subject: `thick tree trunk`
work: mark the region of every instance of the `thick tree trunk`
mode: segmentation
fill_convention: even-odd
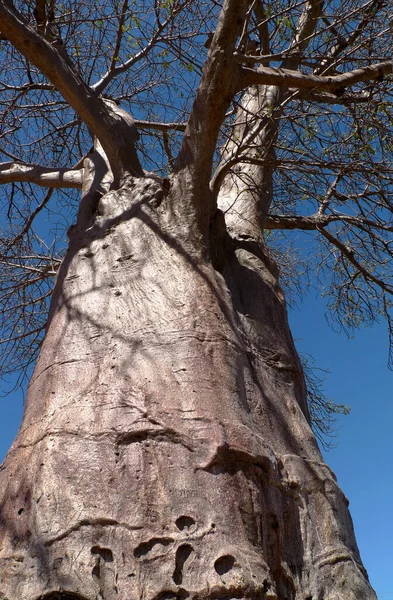
[[[211,226],[210,262],[203,236],[195,230],[180,180],[158,182],[150,177],[130,180],[121,190],[102,195],[90,216],[86,207],[70,238],[70,247],[61,270],[54,295],[47,335],[30,386],[22,425],[0,473],[0,596],[1,600],[78,599],[89,600],[251,599],[288,600],[370,600],[375,598],[359,557],[346,501],[330,469],[324,464],[308,422],[304,382],[287,321],[285,305],[275,269],[260,243],[228,236],[219,210]]]

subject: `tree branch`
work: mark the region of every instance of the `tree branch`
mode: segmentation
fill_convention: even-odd
[[[135,64],[147,56],[160,40],[162,33],[173,20],[190,2],[190,0],[186,0],[174,9],[170,16],[166,19],[164,23],[159,23],[156,31],[143,49],[126,61],[121,64],[117,64],[117,61],[112,59],[111,65],[105,74],[101,77],[102,78],[90,87],[99,93],[102,93],[111,81],[117,76],[132,68]]]
[[[324,20],[327,25],[327,29],[336,36],[337,41],[328,54],[323,59],[319,67],[313,72],[318,75],[322,74],[327,75],[331,69],[334,69],[336,59],[344,50],[353,45],[356,39],[361,35],[368,23],[373,17],[375,13],[383,3],[383,0],[374,0],[368,2],[368,6],[365,11],[363,17],[357,25],[353,32],[348,36],[342,36],[337,30],[334,23],[332,25],[324,16]],[[354,11],[355,13],[361,9],[359,8]]]
[[[35,5],[34,12],[34,16],[36,20],[37,26],[38,31],[43,35],[45,34],[45,30],[47,18],[46,13],[46,0],[36,0]]]
[[[128,135],[128,126],[116,113],[101,100],[93,90],[89,88],[72,66],[71,62],[65,53],[58,50],[31,27],[16,10],[9,0],[4,0],[0,4],[0,26],[2,34],[33,64],[45,75],[100,141],[108,157],[116,180],[119,181],[128,174],[143,176],[143,171],[140,164],[133,144]]]
[[[366,281],[371,281],[380,287],[381,289],[390,294],[393,295],[393,287],[389,286],[382,280],[376,277],[365,268],[355,257],[354,252],[329,232],[322,227],[318,226],[317,229],[327,240],[337,248],[348,261],[350,263],[356,268]]]
[[[178,122],[171,123],[159,122],[139,120],[135,120],[135,125],[140,129],[152,129],[164,132],[171,130],[185,131],[186,127],[186,123],[176,123]]]
[[[337,95],[333,93],[324,92],[318,93],[308,90],[302,90],[298,89],[298,93],[297,98],[314,103],[345,106],[369,102],[372,98],[372,94],[369,92],[362,92],[349,94],[345,93],[341,95]]]
[[[317,23],[322,11],[323,4],[323,0],[308,0],[305,4],[302,12],[299,18],[297,30],[295,37],[288,51],[289,57],[284,62],[283,67],[291,68],[293,62],[296,69],[299,62],[301,54],[306,50],[314,34]]]
[[[53,189],[49,189],[44,199],[35,209],[30,215],[22,229],[13,239],[12,241],[7,244],[9,248],[10,247],[16,244],[29,230],[35,218],[39,213],[48,203],[53,193]]]
[[[253,7],[254,13],[257,20],[257,28],[259,36],[261,52],[262,55],[266,55],[270,54],[270,44],[269,37],[268,20],[266,17],[265,9],[262,0],[257,0]],[[268,59],[266,59],[266,62],[261,63],[268,65]]]
[[[252,85],[272,85],[293,88],[314,90],[318,92],[342,92],[345,88],[359,83],[381,78],[393,72],[393,62],[390,60],[361,68],[338,75],[332,76],[321,76],[303,73],[286,69],[280,69],[264,67],[259,70],[255,70],[244,66],[239,65],[240,74],[238,91]],[[255,62],[255,58],[237,54],[236,56],[240,62]]]
[[[118,28],[115,45],[112,55],[110,64],[109,71],[112,71],[115,67],[118,60],[123,34],[123,29],[125,21],[126,14],[128,6],[128,0],[124,0],[120,15]]]
[[[277,229],[280,230],[292,230],[296,229],[312,231],[321,227],[325,227],[329,224],[335,222],[344,222],[361,228],[366,231],[365,226],[382,231],[393,232],[393,226],[364,218],[360,218],[348,215],[338,214],[326,215],[322,213],[317,213],[311,216],[289,215],[267,215],[264,229],[271,230]]]
[[[393,232],[393,226],[384,225],[379,223],[362,218],[358,219],[354,217],[343,215],[320,215],[316,214],[308,217],[294,215],[290,216],[280,215],[270,215],[266,217],[265,224],[265,228],[269,230],[276,229],[286,229],[291,230],[295,229],[308,230],[317,230],[332,244],[336,247],[349,262],[362,274],[365,279],[373,282],[386,292],[393,295],[393,288],[367,270],[355,257],[354,251],[325,229],[328,224],[333,222],[342,221],[359,226],[364,231],[364,225],[368,225],[377,229],[389,232]]]
[[[54,170],[36,165],[19,162],[9,162],[5,163],[0,163],[0,184],[16,182],[28,182],[36,184],[43,187],[52,188],[76,188],[80,189],[82,187],[83,169],[62,169]]]
[[[234,58],[234,50],[237,39],[241,33],[245,17],[249,4],[248,0],[225,0],[221,12],[216,30],[211,43],[194,104],[190,115],[176,165],[175,170],[179,171],[192,166],[194,181],[208,181],[210,177],[214,153],[220,128],[227,109],[234,95],[237,85]]]
[[[10,85],[0,81],[0,91],[7,90],[18,92],[27,92],[33,90],[46,90],[51,91],[55,89],[53,85],[49,84],[41,83],[26,83],[22,85],[16,86]]]
[[[210,184],[210,189],[216,197],[226,176],[234,165],[242,163],[247,164],[252,164],[264,167],[268,166],[269,161],[268,157],[257,159],[251,154],[247,155],[247,151],[251,148],[258,136],[262,136],[264,128],[268,125],[273,115],[263,112],[250,129],[249,131],[244,130],[244,138],[237,144],[232,141],[232,148],[228,154],[223,158],[212,177]],[[294,97],[291,95],[282,101],[282,107]],[[266,154],[266,147],[261,152]],[[297,94],[297,90],[293,95]]]

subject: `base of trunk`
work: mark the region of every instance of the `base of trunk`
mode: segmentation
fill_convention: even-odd
[[[142,181],[125,190],[102,197],[96,224],[83,238],[76,231],[57,283],[48,332],[30,385],[22,427],[0,471],[0,600],[232,600],[376,600],[359,558],[346,500],[329,469],[323,462],[307,419],[303,380],[286,319],[285,305],[274,274],[251,247],[230,252],[222,275],[173,238],[173,221],[145,199],[157,197],[157,181]]]

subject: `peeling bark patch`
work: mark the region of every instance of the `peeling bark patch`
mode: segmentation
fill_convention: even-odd
[[[182,531],[184,530],[188,530],[195,525],[195,521],[192,517],[185,515],[181,515],[175,522],[176,525],[178,529]]]
[[[235,563],[235,558],[231,555],[224,555],[217,559],[214,564],[214,567],[217,573],[221,576],[229,572],[233,567]]]
[[[150,559],[158,555],[169,545],[173,542],[173,538],[154,538],[146,542],[142,543],[134,549],[134,554],[135,558],[140,559]]]
[[[175,566],[175,570],[172,577],[175,584],[180,585],[183,580],[183,570],[186,562],[191,555],[194,551],[192,546],[188,544],[184,544],[179,547],[176,552]]]

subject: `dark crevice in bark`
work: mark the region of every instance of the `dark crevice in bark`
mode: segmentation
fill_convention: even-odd
[[[215,270],[221,273],[227,259],[227,252],[231,245],[231,240],[227,232],[225,221],[225,216],[221,210],[217,209],[212,216],[210,220],[209,231],[209,257]]]
[[[183,578],[184,574],[183,572],[186,563],[193,553],[194,551],[193,547],[189,544],[183,544],[177,549],[175,559],[175,569],[172,577],[175,584],[180,586],[183,582]]]
[[[123,528],[130,531],[136,531],[140,529],[140,527],[133,527],[125,523],[112,519],[102,517],[104,518],[99,518],[85,519],[78,521],[70,528],[66,530],[57,536],[52,538],[47,539],[44,544],[47,547],[49,547],[60,541],[69,537],[73,532],[77,532],[82,528],[96,528],[107,527],[109,528],[114,527],[118,527]]]
[[[277,264],[270,255],[268,248],[250,236],[245,235],[233,238],[233,247],[236,249],[243,249],[263,262],[266,267],[271,273],[274,277],[278,279],[279,275],[279,269]]]
[[[228,473],[232,475],[239,471],[245,471],[251,464],[259,468],[265,473],[267,473],[272,470],[271,462],[267,456],[257,456],[251,453],[225,445],[226,446],[218,446],[213,457],[210,458],[208,463],[197,467],[198,469],[216,473],[221,472]]]
[[[158,430],[152,429],[141,430],[134,432],[118,434],[116,442],[118,446],[126,445],[143,442],[147,440],[153,440],[162,441],[169,440],[176,444],[181,444],[191,452],[194,452],[196,449],[191,439],[186,439],[185,436],[178,432],[169,428],[156,429]]]
[[[153,600],[186,600],[190,595],[187,591],[183,589],[179,589],[179,590],[175,592],[171,591],[164,591],[159,593]]]
[[[167,547],[171,545],[175,541],[171,538],[167,538],[164,537],[160,538],[154,538],[148,541],[141,544],[134,550],[134,554],[135,558],[144,560],[149,559],[152,552],[154,551],[154,553],[161,552]]]
[[[114,559],[112,550],[108,548],[103,548],[99,546],[93,546],[91,549],[91,554],[96,555],[100,556],[105,562],[113,562]]]
[[[71,592],[63,591],[57,591],[55,592],[51,592],[47,594],[38,597],[36,600],[90,600],[82,595]]]

